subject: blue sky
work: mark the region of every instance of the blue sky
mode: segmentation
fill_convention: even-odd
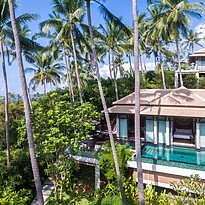
[[[38,23],[48,18],[48,14],[52,11],[51,1],[45,0],[18,0],[19,4],[18,8],[16,12],[16,16],[17,16],[23,13],[32,13],[39,14],[40,18],[39,20],[31,23],[29,25],[33,33],[38,32]],[[107,0],[105,4],[108,9],[118,17],[122,17],[122,21],[127,25],[131,26],[132,24],[132,1],[130,0]],[[13,65],[8,67],[7,69],[9,85],[9,91],[13,93],[21,93],[20,85],[19,81],[17,64],[14,61]],[[96,4],[92,4],[91,10],[92,14],[92,20],[94,25],[99,25],[99,23],[103,23],[103,20],[98,11]],[[141,13],[146,11],[146,1],[144,0],[138,0],[138,9]],[[0,71],[0,95],[4,95],[3,80],[2,75],[2,71]],[[199,21],[198,20],[194,20],[192,27],[196,27],[199,23],[205,22],[205,15],[204,15],[203,19]],[[26,63],[24,63],[24,67],[30,66]]]

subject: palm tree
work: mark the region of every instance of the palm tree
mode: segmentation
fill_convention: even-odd
[[[160,6],[159,8],[155,6],[152,7],[152,6],[148,8],[148,10],[151,15],[150,21],[148,23],[148,28],[146,32],[146,41],[149,46],[150,46],[151,50],[154,54],[155,64],[155,69],[157,68],[157,64],[156,63],[157,59],[159,59],[159,65],[161,69],[163,85],[163,88],[166,89],[166,84],[165,79],[164,68],[162,60],[162,53],[164,50],[163,46],[163,42],[169,42],[169,40],[170,36],[168,32],[164,33],[167,29],[164,25],[160,30],[159,25],[157,30],[155,27],[157,23],[158,25],[159,21],[159,17],[162,11],[162,9]]]
[[[69,91],[69,95],[71,104],[73,105],[74,101],[73,83],[71,77],[72,73],[70,60],[71,52],[70,40],[68,31],[69,30],[64,28],[64,22],[60,15],[54,11],[48,16],[51,17],[47,20],[41,23],[40,24],[41,31],[33,36],[35,39],[40,38],[49,38],[50,40],[49,45],[51,50],[55,52],[62,52],[66,70],[66,80]],[[54,32],[50,33],[51,28],[53,28]]]
[[[24,108],[26,121],[26,125],[27,133],[29,148],[31,162],[34,178],[37,195],[38,203],[39,205],[43,205],[44,203],[43,199],[41,182],[39,172],[38,165],[35,152],[35,149],[33,137],[32,127],[30,115],[30,109],[28,97],[26,80],[23,67],[23,63],[21,53],[21,47],[17,27],[15,16],[14,7],[12,0],[8,0],[9,6],[9,10],[14,36],[15,43],[16,47],[16,53],[18,64],[19,73],[21,86],[23,95]]]
[[[154,4],[157,6],[162,7],[163,11],[159,16],[158,21],[159,22],[158,26],[167,28],[172,31],[172,39],[175,41],[177,53],[178,63],[178,68],[180,75],[180,83],[182,87],[183,85],[183,81],[181,71],[180,53],[180,49],[179,44],[181,35],[183,36],[187,33],[187,29],[188,27],[191,23],[191,17],[202,18],[201,14],[203,10],[204,3],[200,2],[190,2],[190,3],[186,0],[164,0]]]
[[[5,55],[6,53],[8,60],[9,65],[11,60],[10,57],[11,55],[15,56],[15,55],[12,50],[13,50],[12,46],[13,40],[13,33],[11,29],[9,14],[9,9],[8,2],[2,2],[0,3],[1,13],[2,13],[0,19],[0,48],[2,67],[4,80],[5,94],[5,113],[6,131],[6,135],[7,155],[7,165],[9,165],[10,161],[10,154],[9,133],[9,112],[8,91],[8,87],[7,76],[5,60]],[[19,27],[23,24],[36,18],[36,15],[30,14],[23,14],[17,18],[18,26]],[[35,45],[33,42],[26,38],[24,38],[21,34],[21,37],[23,44],[25,49],[29,41],[30,46],[29,46],[31,49],[31,45]]]
[[[103,41],[105,46],[108,53],[109,61],[109,67],[111,67],[110,62],[110,58],[111,56],[111,61],[114,80],[115,90],[116,96],[116,100],[120,99],[119,98],[117,83],[117,67],[115,63],[116,59],[116,57],[121,50],[124,49],[127,39],[125,38],[127,32],[130,37],[130,31],[126,26],[122,27],[119,23],[118,25],[117,22],[113,22],[113,23],[106,20],[106,28],[102,25],[100,25],[99,29],[103,32],[102,41]]]
[[[10,164],[10,151],[9,134],[9,108],[8,91],[7,74],[6,72],[5,59],[4,55],[3,42],[4,41],[0,40],[0,50],[2,62],[2,67],[4,79],[5,95],[5,114],[6,130],[6,137],[7,153],[7,166],[11,165]]]
[[[114,160],[115,164],[116,171],[118,182],[119,185],[122,198],[122,201],[124,205],[127,204],[124,192],[124,190],[122,185],[122,181],[119,167],[118,160],[114,143],[114,140],[111,125],[107,107],[103,91],[99,73],[99,69],[97,59],[97,55],[95,47],[94,38],[92,27],[91,17],[90,4],[90,0],[85,0],[87,9],[87,15],[89,28],[90,34],[90,38],[92,46],[93,58],[93,65],[96,70],[96,75],[99,89],[102,103],[104,111],[109,135],[110,139],[110,142],[112,150]]]
[[[10,162],[10,151],[9,134],[9,109],[8,92],[8,87],[6,70],[5,61],[4,47],[4,43],[6,31],[4,28],[7,25],[9,17],[9,12],[8,3],[2,2],[0,4],[1,11],[0,22],[0,50],[2,66],[4,80],[5,96],[5,113],[6,131],[6,136],[7,154],[7,166],[9,166]]]
[[[61,72],[59,71],[65,67],[60,63],[56,63],[54,62],[59,60],[54,58],[55,55],[49,51],[45,50],[47,51],[42,51],[35,53],[27,53],[26,58],[26,60],[34,66],[34,68],[32,67],[28,68],[27,67],[25,71],[28,72],[32,71],[34,72],[34,76],[31,79],[29,85],[29,87],[32,87],[34,91],[37,85],[41,84],[43,86],[44,90],[44,91],[45,96],[47,92],[46,89],[46,84],[49,83],[50,83],[52,89],[52,85],[57,85],[57,83],[60,83],[60,78]]]
[[[187,35],[186,33],[185,39],[182,44],[183,45],[185,50],[187,50],[188,47],[189,52],[190,50],[192,54],[193,53],[195,45],[197,45],[203,47],[202,43],[201,45],[200,42],[201,41],[205,38],[199,37],[204,34],[202,32],[198,32],[191,29],[189,31],[188,29]]]
[[[69,33],[71,41],[72,48],[75,66],[75,69],[77,81],[79,96],[81,104],[83,103],[82,93],[80,80],[79,75],[78,65],[77,58],[76,49],[73,32],[77,24],[81,22],[83,16],[83,12],[84,12],[82,8],[83,4],[83,0],[74,0],[70,1],[64,0],[63,1],[57,0],[53,0],[52,2],[54,9],[55,12],[61,15],[56,18],[52,18],[49,20],[45,21],[41,23],[42,27],[46,27],[50,29],[51,27],[56,26],[56,23],[63,25],[57,36],[57,38],[59,38],[66,33],[69,28]],[[63,21],[64,25],[62,23]]]
[[[140,205],[144,205],[145,203],[144,195],[143,178],[142,166],[141,155],[141,151],[140,132],[140,75],[139,70],[138,55],[139,57],[138,50],[138,38],[139,40],[138,33],[138,26],[137,7],[137,0],[133,0],[132,3],[133,10],[134,28],[134,57],[135,77],[135,141],[136,159],[137,167],[138,181],[139,197]]]

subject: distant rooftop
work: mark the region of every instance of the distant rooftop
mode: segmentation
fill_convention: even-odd
[[[194,52],[194,54],[188,56],[191,57],[205,57],[205,48],[204,48],[202,49],[201,49],[197,51]]]

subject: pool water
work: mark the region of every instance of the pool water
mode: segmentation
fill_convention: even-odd
[[[170,146],[170,147],[165,146],[153,145],[143,145],[142,148],[142,158],[146,158],[154,160],[159,160],[175,162],[190,164],[196,165],[200,165],[205,166],[205,151],[203,150],[198,150],[191,148],[174,147]]]

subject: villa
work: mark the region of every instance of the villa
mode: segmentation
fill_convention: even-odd
[[[202,49],[195,52],[191,55],[189,55],[189,64],[191,65],[189,70],[181,70],[182,75],[189,74],[195,74],[197,78],[201,77],[205,77],[205,49]],[[179,84],[179,70],[176,70],[175,73],[175,87],[177,88]]]
[[[140,123],[142,151],[142,162],[144,183],[170,188],[170,182],[174,181],[178,181],[193,174],[198,174],[204,183],[205,181],[205,113],[205,90],[201,89],[188,89],[184,87],[182,87],[175,89],[142,89],[140,92]],[[133,93],[113,103],[113,106],[109,108],[109,112],[112,117],[116,118],[116,137],[128,144],[132,145],[134,140],[134,118],[135,104],[134,97],[135,93]],[[135,155],[132,160],[128,161],[128,165],[137,177],[137,166],[135,160]]]

